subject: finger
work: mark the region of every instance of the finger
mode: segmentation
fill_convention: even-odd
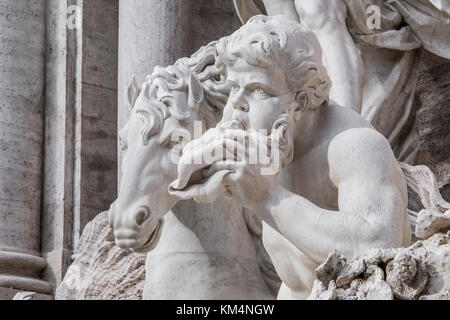
[[[200,144],[196,148],[192,147],[187,153],[182,155],[178,164],[178,178],[174,187],[178,189],[182,189],[186,187],[194,173],[207,167],[217,161],[230,160],[241,161],[245,159],[245,147],[234,141],[229,139],[221,138],[205,146]]]
[[[240,143],[229,139],[224,139],[226,153],[222,160],[226,160],[243,161],[245,160],[247,153],[246,149],[245,144]],[[219,159],[215,160],[219,162]]]
[[[214,202],[217,198],[223,194],[227,193],[227,188],[223,184],[224,177],[228,175],[232,171],[225,170],[218,172],[214,175],[205,183],[197,188],[197,195],[193,197],[195,201],[202,203],[209,203]]]
[[[205,182],[206,183],[193,185],[182,190],[174,189],[172,183],[169,187],[168,192],[173,195],[175,195],[182,199],[189,199],[194,198],[198,202],[213,202],[215,199],[226,191],[226,189],[223,184],[223,179],[230,171],[220,171]]]
[[[216,161],[220,161],[224,159],[235,159],[235,149],[242,153],[242,151],[237,144],[237,143],[231,140],[226,141],[222,138],[205,145],[200,143],[190,145],[189,151],[183,153],[178,164],[178,177],[176,187],[178,189],[183,189],[187,185],[194,173],[201,170]]]
[[[222,138],[211,143],[204,149],[203,154],[203,161],[208,165],[209,165],[217,161],[221,161],[225,159],[232,160],[236,160],[241,161],[243,157],[245,160],[245,147],[235,141],[228,139]]]
[[[219,136],[220,137],[222,136],[221,131],[215,128],[210,128],[212,129],[208,129],[200,138],[190,141],[185,147],[184,146],[183,153],[188,153],[193,151],[191,150],[197,150],[195,149],[201,148],[202,145],[206,145],[212,141],[217,140]]]
[[[191,179],[192,175],[196,172],[208,166],[208,164],[202,162],[201,160],[199,164],[193,163],[189,160],[185,162],[180,160],[180,161],[178,165],[178,176],[174,183],[174,188],[178,189],[182,189],[185,188],[188,183]],[[200,161],[201,159],[201,154],[200,156]]]
[[[228,129],[225,134],[225,138],[239,142],[245,149],[247,156],[251,152],[257,152],[259,146],[260,147],[264,148],[268,143],[268,136],[265,136],[254,131],[246,131],[234,129]]]
[[[225,160],[227,161],[219,161],[214,163],[209,167],[205,169],[202,173],[203,177],[207,178],[211,176],[218,171],[223,170],[236,171],[238,167],[239,163],[235,161]]]
[[[248,136],[248,132],[240,129],[227,129],[225,133],[225,138],[237,141],[245,145],[246,140]]]
[[[224,176],[223,181],[223,185],[227,188],[233,186],[238,179],[240,174],[237,169],[236,171],[231,172],[228,174]]]

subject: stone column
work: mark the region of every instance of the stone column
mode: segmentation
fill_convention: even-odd
[[[190,55],[194,49],[192,45],[191,18],[191,0],[119,0],[119,58],[118,91],[118,129],[120,130],[128,119],[129,113],[128,107],[127,90],[131,78],[134,74],[140,86],[146,75],[150,74],[156,65],[166,66],[173,63],[179,58]],[[119,153],[119,170],[120,168],[120,151]]]
[[[117,185],[117,144],[117,60],[118,26],[118,0],[97,0],[93,1],[71,0],[46,0],[47,51],[46,58],[46,75],[45,146],[43,174],[42,219],[41,253],[47,261],[47,267],[43,275],[44,279],[58,286],[71,262],[71,257],[78,244],[79,238],[86,224],[103,211],[107,210],[116,197]]]
[[[47,262],[40,256],[40,226],[43,138],[45,66],[45,0],[30,0],[26,1],[8,0],[0,0],[0,298],[9,298],[11,288],[47,294],[51,292],[50,284],[40,280],[40,274]]]

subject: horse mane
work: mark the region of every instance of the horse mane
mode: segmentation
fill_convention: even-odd
[[[191,114],[187,108],[187,103],[184,105],[166,105],[157,99],[156,94],[159,87],[163,87],[167,91],[171,90],[184,91],[188,89],[188,80],[191,73],[195,73],[199,79],[205,94],[199,109],[199,116],[204,122],[207,129],[214,127],[221,119],[222,113],[230,91],[225,81],[224,72],[215,66],[216,57],[215,42],[211,43],[201,48],[190,57],[177,60],[174,65],[164,67],[156,66],[151,74],[146,77],[141,89],[138,88],[133,77],[129,90],[129,102],[134,112],[140,115],[143,123],[143,128],[141,132],[144,144],[161,130],[165,119],[171,116],[181,124],[185,126],[189,121]]]

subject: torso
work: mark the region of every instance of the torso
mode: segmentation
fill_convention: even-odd
[[[307,136],[297,135],[294,148],[295,155],[292,164],[286,169],[290,171],[281,180],[283,185],[291,191],[307,199],[321,208],[338,211],[338,190],[329,177],[328,151],[331,141],[340,133],[351,128],[371,128],[370,124],[354,111],[337,106],[326,106],[321,110],[314,127],[310,128],[310,132],[315,133]],[[265,246],[283,283],[283,288],[280,292],[279,299],[296,299],[300,297],[305,298],[309,295],[315,276],[314,269],[322,262],[314,261],[304,254],[282,236],[267,225],[265,225],[263,237]]]

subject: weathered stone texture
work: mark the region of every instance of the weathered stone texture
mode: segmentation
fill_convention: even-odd
[[[214,40],[220,39],[222,37],[230,34],[237,30],[242,25],[234,9],[233,2],[231,1],[215,0],[195,0],[192,5],[192,17],[190,22],[193,33],[192,40],[192,47],[194,51]]]
[[[79,131],[81,142],[81,148],[77,151],[80,158],[79,180],[74,183],[79,185],[80,190],[79,225],[75,231],[80,235],[86,224],[90,221],[100,212],[106,210],[116,197],[117,193],[117,99],[118,33],[118,0],[83,1],[82,69],[81,74],[81,109]]]
[[[435,174],[441,188],[450,183],[450,61],[440,58],[429,53],[424,52],[421,64],[416,97],[417,111],[417,126],[421,142],[421,146],[417,155],[416,164],[423,164],[428,166]],[[444,199],[450,200],[448,192],[449,185],[443,189]]]
[[[39,253],[39,223],[41,190],[41,165],[42,157],[44,98],[43,93],[45,75],[44,71],[45,53],[45,2],[40,0],[31,1],[0,1],[0,8],[0,114],[0,246],[16,247]]]
[[[450,299],[450,232],[446,234],[436,234],[426,240],[417,242],[409,248],[391,249],[374,249],[362,256],[352,260],[348,260],[337,252],[331,253],[326,261],[316,269],[317,279],[309,299],[314,300],[391,300],[395,299],[410,300]]]
[[[0,4],[0,292],[0,296],[5,295],[5,288],[22,289],[47,294],[51,292],[50,284],[40,280],[40,274],[47,262],[40,256],[40,219],[42,188],[42,164],[44,132],[45,45],[45,1],[41,0],[20,1],[2,0]]]
[[[115,299],[122,300],[126,299],[131,300],[142,298],[142,291],[144,286],[145,274],[145,263],[146,255],[135,253],[115,246],[113,235],[109,225],[107,212],[103,212],[96,217],[86,226],[74,255],[74,261],[68,270],[62,283],[56,291],[55,299],[60,300],[111,300]]]

